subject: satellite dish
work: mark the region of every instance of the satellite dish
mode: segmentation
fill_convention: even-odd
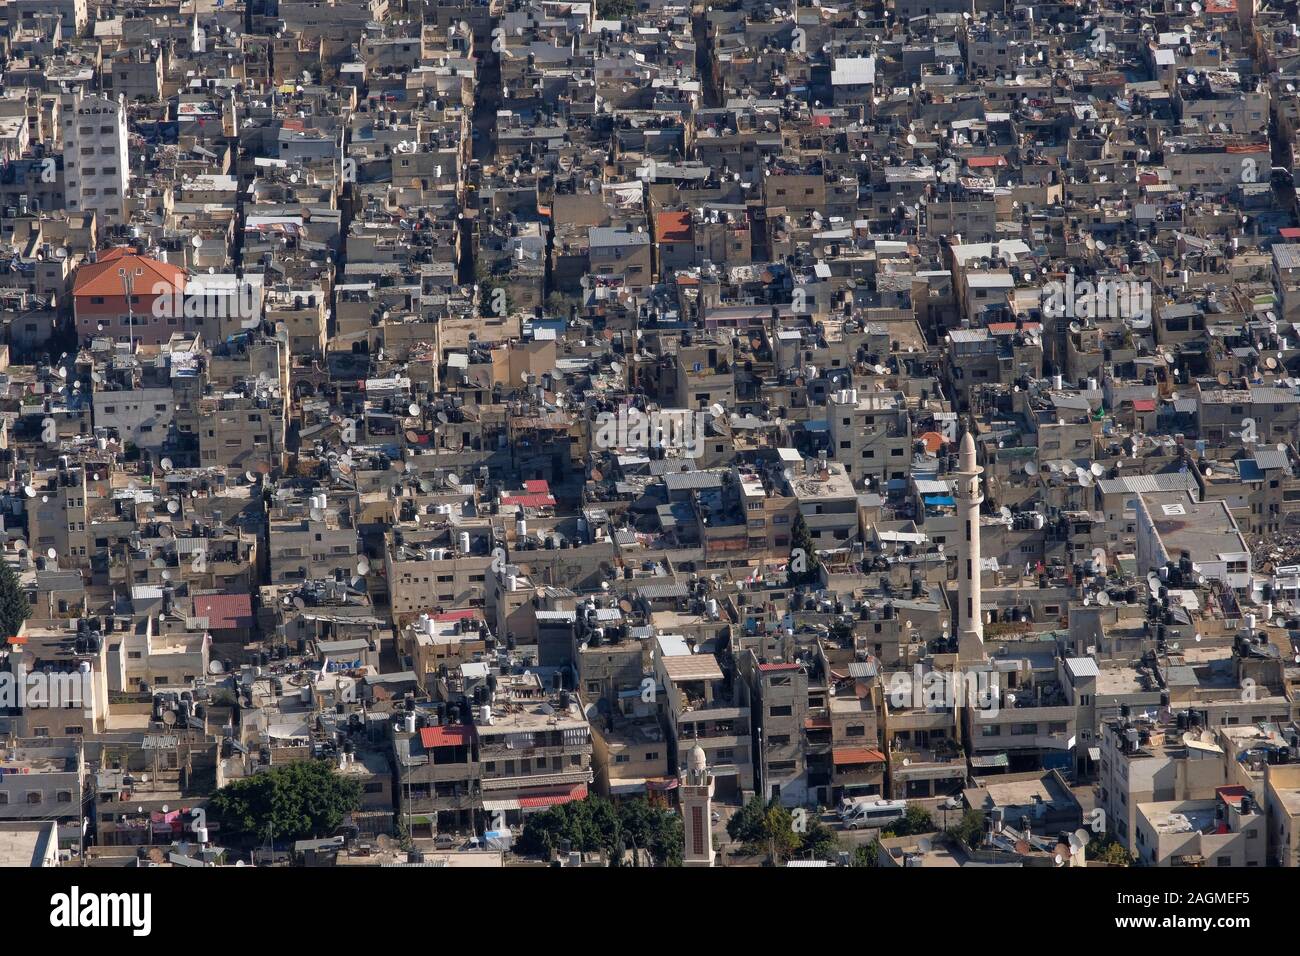
[[[175,514],[179,512],[180,508],[179,502],[174,499],[169,499],[166,505],[166,510],[171,514]]]
[[[1097,604],[1104,607],[1111,605],[1111,599],[1108,593],[1103,590],[1096,595]]]
[[[1023,469],[1026,475],[1033,476],[1037,475],[1039,472],[1039,465],[1034,461],[1030,460],[1025,463]]]
[[[175,712],[168,710],[163,712],[161,720],[162,719],[163,724],[170,727],[175,724],[177,719]]]
[[[421,412],[419,404],[412,402],[408,407],[408,414],[412,417],[419,417]]]
[[[165,457],[160,460],[159,465],[164,473],[172,471],[174,466],[172,460],[169,458]]]
[[[211,675],[219,675],[224,672],[224,668],[220,660],[211,660],[208,666],[208,673]]]
[[[36,491],[33,485],[25,485],[23,490],[26,497],[30,498],[34,498],[36,494]]]
[[[1095,477],[1100,477],[1104,474],[1105,470],[1104,466],[1098,462],[1093,462],[1090,467],[1091,474]]]
[[[356,566],[356,571],[358,575],[364,576],[369,573],[370,567],[368,559],[363,556],[359,560]]]
[[[449,486],[459,488],[461,484],[459,476],[455,473],[448,473],[446,481]]]

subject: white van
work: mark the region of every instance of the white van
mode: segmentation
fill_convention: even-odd
[[[891,801],[878,799],[858,802],[841,811],[840,819],[846,829],[879,828],[902,819],[905,815],[907,808],[906,801],[900,800]]]

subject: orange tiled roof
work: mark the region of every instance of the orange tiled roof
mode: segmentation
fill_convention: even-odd
[[[143,270],[143,275],[135,279],[135,295],[153,295],[155,285],[162,283],[183,292],[185,286],[186,272],[180,267],[137,254],[129,248],[119,247],[100,253],[96,262],[82,265],[77,271],[74,283],[74,295],[119,296],[123,294],[122,280],[117,270],[124,267],[133,270],[138,268]]]
[[[660,214],[657,221],[657,237],[660,242],[682,242],[691,240],[691,217],[689,212],[666,212]]]

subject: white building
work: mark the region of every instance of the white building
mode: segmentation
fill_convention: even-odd
[[[96,96],[79,97],[63,115],[63,148],[67,210],[75,212],[95,211],[99,216],[101,226],[125,222],[125,203],[129,182],[129,157],[125,101]]]

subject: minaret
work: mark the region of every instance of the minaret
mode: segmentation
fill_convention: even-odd
[[[959,625],[958,640],[959,659],[963,661],[983,660],[984,656],[980,570],[981,551],[980,538],[980,505],[983,500],[979,477],[983,470],[977,463],[973,431],[967,430],[962,438],[957,476],[958,484],[956,499],[962,546],[959,551],[958,570]]]
[[[680,792],[680,797],[684,823],[685,843],[683,865],[697,867],[713,867],[715,852],[712,845],[711,799],[714,791],[714,779],[707,769],[707,760],[704,750],[697,744],[691,751],[688,758],[688,766]]]

